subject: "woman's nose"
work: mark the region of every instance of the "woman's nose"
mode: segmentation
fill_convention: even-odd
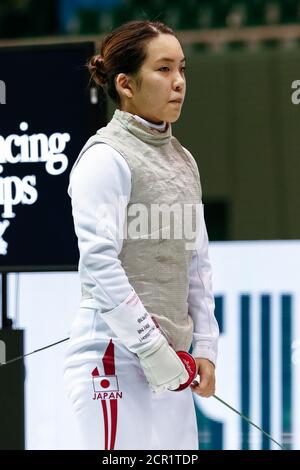
[[[182,89],[184,85],[185,81],[184,77],[179,73],[176,76],[176,77],[174,81],[174,85],[175,89]]]

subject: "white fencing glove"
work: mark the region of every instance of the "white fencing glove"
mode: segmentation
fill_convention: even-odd
[[[140,362],[151,388],[155,392],[159,392],[166,389],[170,390],[174,390],[178,389],[180,385],[186,383],[189,378],[189,375],[180,359],[172,347],[168,343],[164,336],[161,333],[160,336],[152,346],[152,347],[142,353],[138,354]]]
[[[140,363],[152,391],[156,392],[160,392],[164,390],[176,390],[182,384],[188,381],[189,375],[180,359],[156,326],[150,315],[146,310],[136,293],[133,290],[128,297],[118,306],[112,310],[101,313],[102,318],[120,339],[129,350],[138,355]]]

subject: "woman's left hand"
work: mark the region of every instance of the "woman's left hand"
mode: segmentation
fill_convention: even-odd
[[[203,397],[209,397],[215,394],[215,367],[213,363],[207,359],[201,358],[194,358],[197,366],[197,372],[200,377],[200,383],[195,382],[191,385],[192,391]]]

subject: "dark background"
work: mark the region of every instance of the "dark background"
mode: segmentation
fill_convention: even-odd
[[[0,177],[12,175],[22,178],[26,175],[36,175],[36,187],[39,199],[32,205],[14,205],[15,218],[8,219],[11,225],[6,229],[3,238],[8,244],[8,253],[0,256],[0,271],[22,271],[76,269],[78,260],[77,242],[74,231],[71,209],[71,201],[67,193],[69,174],[72,166],[85,142],[106,120],[106,106],[103,100],[91,105],[88,73],[85,64],[94,51],[94,44],[86,42],[81,44],[43,46],[12,48],[0,48],[1,78],[6,84],[6,104],[0,107],[0,135],[5,137],[11,134],[23,135],[18,125],[24,121],[30,124],[25,134],[44,133],[48,137],[55,132],[71,134],[71,138],[63,152],[68,158],[68,168],[60,175],[50,175],[45,168],[45,162],[4,164],[4,170]],[[14,147],[13,154],[18,153],[18,147]]]

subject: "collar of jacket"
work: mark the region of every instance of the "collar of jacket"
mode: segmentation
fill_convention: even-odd
[[[170,123],[168,123],[166,130],[162,132],[156,129],[150,128],[135,119],[133,115],[130,113],[116,109],[112,119],[118,122],[121,126],[125,128],[134,135],[138,138],[147,143],[158,147],[169,143],[172,137],[172,132]]]

